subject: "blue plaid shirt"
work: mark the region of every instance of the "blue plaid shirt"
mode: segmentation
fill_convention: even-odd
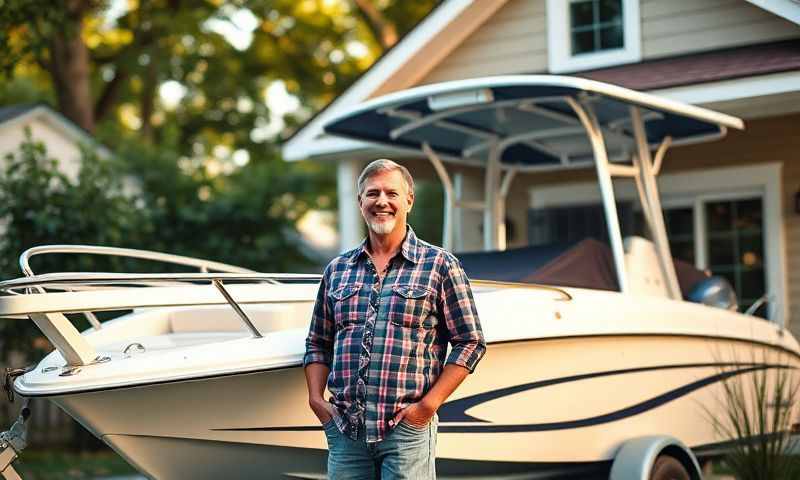
[[[326,267],[320,286],[306,343],[305,365],[316,362],[328,365],[331,369],[327,384],[338,414],[334,418],[339,429],[355,440],[359,427],[364,426],[368,442],[377,442],[384,438],[389,428],[388,423],[401,409],[422,399],[438,378],[446,362],[460,365],[472,372],[485,352],[485,343],[468,280],[457,258],[446,251],[418,239],[411,228],[407,226],[407,234],[398,255],[392,258],[382,281],[366,251],[366,239],[360,246],[337,257]],[[453,348],[447,356],[448,341]]]

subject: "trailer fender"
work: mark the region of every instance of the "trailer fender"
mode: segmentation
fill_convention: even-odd
[[[610,473],[609,480],[649,480],[651,470],[657,457],[662,454],[668,454],[681,462],[689,473],[693,480],[702,480],[701,470],[696,458],[689,448],[684,445],[681,441],[672,437],[663,435],[654,435],[634,438],[624,442],[614,458]]]

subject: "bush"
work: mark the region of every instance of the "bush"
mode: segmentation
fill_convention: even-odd
[[[724,413],[721,417],[713,414],[710,408],[707,412],[716,432],[728,443],[727,452],[723,459],[723,466],[739,480],[782,480],[800,477],[800,462],[792,453],[797,442],[791,437],[791,429],[797,418],[798,382],[796,365],[787,354],[777,353],[765,347],[752,355],[747,363],[730,363],[719,372],[725,377],[722,383],[722,395],[717,399],[719,410]]]
[[[88,149],[84,149],[77,175],[74,179],[62,173],[57,160],[48,156],[44,145],[33,140],[28,130],[18,153],[6,156],[0,179],[0,273],[5,280],[22,275],[16,260],[20,253],[33,246],[47,244],[84,244],[132,246],[140,242],[140,235],[146,231],[146,214],[136,206],[134,196],[125,194],[120,166],[112,160],[100,158]],[[113,270],[126,267],[119,259],[85,256],[59,255],[36,257],[32,266],[37,273],[57,270],[62,271]],[[15,350],[30,353],[35,350],[34,341],[38,336],[31,321],[4,321],[0,323],[3,346],[13,345]],[[35,342],[42,348],[48,348],[47,343]]]

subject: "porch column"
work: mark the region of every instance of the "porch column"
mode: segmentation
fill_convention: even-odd
[[[364,223],[361,217],[357,202],[357,180],[363,166],[361,161],[355,160],[340,160],[337,165],[338,224],[340,242],[339,245],[340,251],[345,251],[355,247],[363,238],[365,234]]]

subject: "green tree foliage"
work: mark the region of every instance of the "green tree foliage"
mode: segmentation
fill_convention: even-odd
[[[187,157],[179,158],[177,152],[129,142],[119,150],[129,177],[139,179],[140,203],[147,214],[147,236],[140,241],[144,248],[221,261],[261,271],[281,272],[313,269],[317,266],[310,261],[294,228],[294,222],[312,207],[330,202],[334,189],[330,182],[330,166],[309,164],[299,165],[276,161],[250,162],[242,167],[230,168],[231,173],[210,175],[202,162],[193,162]]]
[[[43,145],[33,141],[28,132],[28,139],[20,147],[20,152],[5,157],[5,165],[0,177],[0,220],[3,230],[0,240],[0,275],[5,279],[21,276],[17,260],[20,253],[30,247],[45,244],[85,244],[133,246],[142,241],[141,235],[147,231],[145,213],[136,206],[135,199],[125,193],[119,166],[111,160],[102,160],[89,150],[85,150],[79,171],[75,179],[65,175],[58,166],[58,160],[49,157]],[[119,269],[127,266],[103,257],[71,256],[39,256],[33,259],[32,266],[37,273],[57,270],[74,271]],[[30,321],[2,321],[0,326],[4,343],[22,351],[33,348],[34,328]]]

